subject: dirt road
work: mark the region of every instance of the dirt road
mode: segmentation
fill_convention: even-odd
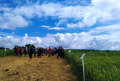
[[[0,57],[0,81],[78,81],[77,77],[72,73],[70,66],[65,59],[61,58],[57,59],[56,56],[51,56],[49,59],[48,56],[43,56],[40,58],[34,57],[30,60],[28,56],[25,57],[24,54],[22,57],[12,56],[4,57]]]

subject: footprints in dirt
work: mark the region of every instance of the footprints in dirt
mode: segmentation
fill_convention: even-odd
[[[41,62],[37,62],[40,64],[45,64],[47,63]]]
[[[14,72],[12,73],[7,75],[9,76],[18,75],[20,73],[18,72]]]
[[[4,73],[5,71],[8,77],[9,76],[18,75],[20,73],[17,71],[13,71],[9,69],[4,69]]]
[[[5,71],[9,71],[9,69],[5,69]]]

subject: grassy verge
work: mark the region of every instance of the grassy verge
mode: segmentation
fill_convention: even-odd
[[[2,49],[0,49],[0,57],[3,57],[12,55],[16,54],[14,52],[14,50],[10,50],[10,49],[6,51]]]
[[[80,79],[81,80],[83,79],[82,72],[82,60],[80,58],[84,52],[85,53],[87,54],[84,57],[85,73],[85,77],[86,81],[119,81],[120,79],[120,51],[107,51],[109,50],[105,51],[91,50],[72,50],[71,54],[70,52],[70,57],[68,51],[69,50],[65,50],[65,60],[66,58],[69,62],[73,71]]]

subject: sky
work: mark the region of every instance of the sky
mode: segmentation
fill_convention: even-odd
[[[50,46],[53,47],[57,47],[62,46],[67,49],[86,49],[107,50],[120,50],[120,0],[0,0],[0,47],[12,48],[16,45],[23,46],[27,44],[33,44],[37,47],[45,47],[45,48]]]

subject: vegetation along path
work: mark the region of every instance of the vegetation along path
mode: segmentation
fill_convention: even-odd
[[[24,55],[21,57],[14,56],[0,57],[0,81],[79,81],[76,76],[72,73],[70,66],[66,60],[62,58],[57,59],[56,56],[51,56],[49,59],[48,56],[42,56],[41,58],[35,57],[34,57],[31,59],[30,60],[28,56],[25,57]]]

